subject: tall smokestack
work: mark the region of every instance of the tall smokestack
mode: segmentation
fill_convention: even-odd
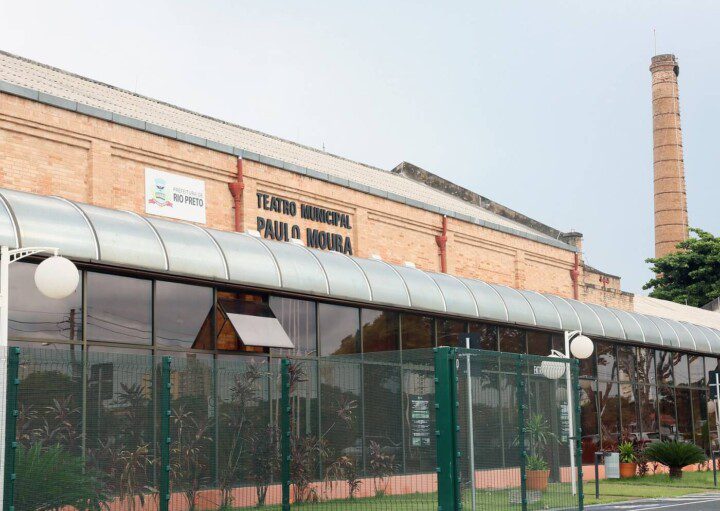
[[[676,244],[688,238],[688,222],[679,101],[678,82],[679,66],[676,58],[673,54],[655,55],[651,60],[652,86],[653,127],[655,243],[655,258],[676,251]]]

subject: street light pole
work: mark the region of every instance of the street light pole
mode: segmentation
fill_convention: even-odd
[[[568,443],[570,459],[571,475],[572,489],[573,495],[577,495],[576,463],[573,442],[575,435],[572,396],[572,387],[571,368],[570,359],[571,361],[570,344],[571,338],[581,333],[579,332],[571,332],[565,331],[564,336],[564,353],[568,362],[565,369],[567,398],[568,431]]]
[[[54,257],[43,262],[38,268],[52,259],[61,260],[60,268],[56,265],[51,268],[50,279],[58,278],[57,282],[44,282],[43,287],[39,287],[40,291],[47,296],[58,298],[71,294],[77,286],[77,275],[61,275],[68,267],[77,270],[72,263],[58,256],[59,249],[51,247],[34,247],[11,249],[7,246],[0,246],[0,358],[2,362],[0,366],[0,428],[4,429],[6,425],[7,368],[7,363],[9,339],[9,274],[10,264],[30,256],[42,253],[51,253]],[[4,481],[5,465],[5,446],[4,435],[0,435],[0,480]],[[0,483],[0,503],[4,502],[4,484]],[[45,289],[45,285],[50,285],[53,289]],[[38,282],[36,272],[36,286]]]

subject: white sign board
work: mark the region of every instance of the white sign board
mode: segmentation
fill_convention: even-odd
[[[204,181],[150,168],[145,168],[145,209],[147,213],[204,224],[206,220],[206,210],[205,185]]]
[[[605,460],[604,464],[605,468],[605,475],[607,479],[620,479],[620,470],[619,453],[607,453],[605,456]]]

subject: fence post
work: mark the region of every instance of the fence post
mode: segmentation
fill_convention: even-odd
[[[3,493],[3,509],[7,511],[14,511],[15,466],[15,457],[17,448],[16,433],[17,418],[19,413],[18,406],[19,368],[20,348],[14,347],[8,349],[6,399],[5,449]]]
[[[525,423],[525,400],[526,382],[523,373],[523,367],[525,363],[525,359],[523,355],[517,355],[516,370],[516,381],[518,408],[518,445],[520,449],[520,473],[521,499],[522,511],[527,511],[528,507],[526,479],[526,463],[527,453],[525,443],[525,434],[526,430]]]
[[[574,387],[573,402],[575,405],[575,410],[569,410],[569,413],[574,413],[574,417],[573,424],[575,425],[574,440],[570,440],[576,442],[576,455],[578,502],[578,507],[579,511],[583,511],[584,507],[583,469],[582,456],[582,429],[580,421],[581,408],[580,399],[580,394],[581,388],[579,380],[579,360],[575,359],[569,361],[571,372],[571,383]]]
[[[171,408],[170,404],[171,386],[171,357],[165,356],[162,358],[161,381],[161,453],[161,465],[159,495],[159,505],[160,511],[168,511],[170,498],[170,446],[171,442],[170,431],[170,426]]]
[[[437,462],[438,511],[456,511],[461,509],[461,498],[459,476],[459,461],[460,453],[458,449],[457,434],[459,430],[458,419],[458,412],[456,350],[448,347],[434,348],[435,388],[436,450]]]
[[[290,418],[291,414],[290,397],[290,360],[284,359],[281,362],[281,413],[280,421],[281,429],[280,433],[281,447],[281,473],[282,495],[282,511],[290,511],[290,489],[291,435]]]

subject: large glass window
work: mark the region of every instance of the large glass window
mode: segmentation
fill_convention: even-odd
[[[437,327],[437,346],[459,346],[459,336],[467,332],[467,322],[448,319],[439,319],[436,321]],[[464,345],[459,347],[465,347]]]
[[[673,353],[661,350],[656,350],[656,359],[657,381],[660,384],[664,384],[673,385],[673,371],[672,354]]]
[[[647,385],[641,385],[637,387],[640,411],[640,419],[642,434],[642,442],[646,443],[659,440],[659,427],[657,409],[657,391],[655,386]]]
[[[693,422],[690,390],[683,388],[676,388],[676,401],[677,415],[678,437],[678,441],[693,442]]]
[[[331,355],[359,353],[359,312],[358,308],[321,303],[318,307],[318,313],[320,344],[320,355],[324,356]]]
[[[470,347],[472,348],[493,351],[498,351],[498,326],[482,323],[477,323],[471,322],[469,325],[469,332],[477,334],[478,338],[478,344]]]
[[[631,384],[622,384],[619,386],[620,396],[621,418],[622,428],[622,439],[629,438],[635,440],[640,440],[640,431],[637,413],[637,405],[638,405],[635,386]]]
[[[282,355],[313,356],[317,355],[317,331],[316,306],[315,302],[275,296],[271,296],[269,300],[270,307],[295,347],[294,349],[272,349],[273,354]]]
[[[637,377],[638,381],[643,383],[654,384],[656,383],[655,367],[655,357],[654,350],[646,348],[637,348]]]
[[[692,399],[694,440],[697,445],[709,452],[710,447],[710,434],[708,416],[706,390],[691,390]]]
[[[409,314],[402,314],[401,318],[402,324],[402,349],[430,348],[435,346],[434,337],[434,319],[431,317]]]
[[[601,436],[602,446],[604,450],[616,449],[620,438],[620,407],[618,389],[618,384],[598,382],[598,401],[601,420]]]
[[[660,435],[660,439],[664,441],[676,439],[677,431],[677,426],[675,402],[675,393],[673,388],[662,386],[657,387],[658,395],[659,417]]]
[[[188,349],[212,349],[212,322],[213,292],[211,288],[161,281],[157,281],[155,292],[155,323],[156,343],[160,346],[171,346]]]
[[[52,299],[45,296],[37,289],[34,280],[34,275],[37,265],[27,263],[17,262],[12,264],[9,282],[9,323],[8,334],[10,340],[23,339],[82,341],[82,285],[80,284],[73,294],[63,299]]]
[[[597,355],[597,377],[601,380],[617,380],[618,376],[617,363],[615,346],[616,345],[604,342],[597,342],[595,343]]]
[[[618,377],[620,381],[630,381],[632,382],[637,381],[636,366],[636,350],[633,346],[621,345],[617,345],[617,355]]]
[[[549,333],[530,331],[527,334],[527,353],[532,355],[547,356],[550,354],[551,346],[551,337]]]
[[[502,352],[517,353],[526,353],[525,337],[525,333],[523,330],[512,328],[507,328],[501,327],[499,331],[500,351]]]
[[[369,309],[361,309],[361,315],[362,337],[362,351],[366,353],[382,351],[394,351],[399,349],[399,313],[391,311],[384,311]]]
[[[688,355],[689,369],[689,375],[690,385],[698,387],[705,387],[705,378],[706,380],[704,365],[704,357],[696,355]]]
[[[226,351],[238,351],[254,353],[262,353],[266,351],[266,348],[259,346],[246,346],[238,335],[227,314],[228,313],[239,313],[242,311],[263,305],[263,296],[246,293],[227,291],[217,291],[216,324],[216,329],[217,333],[216,342],[216,349]],[[258,302],[259,305],[254,306],[252,302]]]
[[[100,341],[135,344],[151,344],[152,335],[152,284],[150,280],[146,280],[107,274],[88,272],[87,277],[87,340],[92,341]]]
[[[675,385],[678,386],[686,386],[690,384],[687,355],[683,353],[679,353],[673,353],[673,370]]]
[[[600,441],[598,431],[597,392],[597,383],[593,381],[584,380],[580,382],[581,387],[580,396],[582,443],[583,463],[593,463],[594,457],[594,453],[598,451],[600,447]]]

